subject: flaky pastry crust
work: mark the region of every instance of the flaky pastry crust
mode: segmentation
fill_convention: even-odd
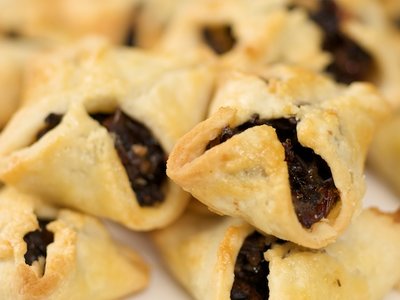
[[[376,126],[388,113],[388,106],[371,85],[357,83],[348,87],[337,85],[327,78],[298,68],[278,67],[266,71],[260,75],[253,75],[235,72],[222,79],[210,108],[210,118],[199,124],[178,141],[167,162],[167,174],[180,186],[217,213],[243,218],[262,232],[312,248],[319,248],[335,241],[340,234],[345,230],[360,207],[365,188],[363,172],[366,152]],[[296,118],[297,138],[301,145],[311,149],[325,161],[330,169],[334,183],[340,194],[340,198],[326,217],[315,223],[308,229],[303,226],[296,215],[292,196],[293,190],[289,182],[288,165],[285,150],[273,127],[265,125],[252,127],[209,149],[209,143],[218,137],[225,127],[234,128],[248,121],[256,113],[261,119]]]

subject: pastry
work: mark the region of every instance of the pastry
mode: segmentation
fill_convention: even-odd
[[[108,38],[115,43],[122,43],[131,33],[130,27],[132,22],[131,18],[137,8],[137,0],[105,0],[100,2],[88,0],[0,0],[0,33],[8,35],[13,35],[33,37],[57,41],[75,40],[89,34],[98,34]]]
[[[167,178],[165,171],[166,158],[178,138],[204,118],[213,82],[212,68],[206,65],[191,64],[182,57],[159,56],[137,50],[114,48],[98,40],[87,40],[77,46],[55,54],[32,71],[26,94],[25,105],[19,110],[0,136],[0,180],[22,190],[42,197],[59,205],[70,207],[98,216],[109,218],[132,229],[147,230],[164,226],[179,216],[185,207],[189,196]]]
[[[400,110],[393,117],[382,125],[375,136],[369,152],[369,162],[373,168],[394,190],[400,196],[400,177],[398,171],[400,168],[400,137],[399,133],[400,127]]]
[[[1,108],[0,113],[0,129],[3,128],[12,115],[17,109],[19,105],[22,89],[25,65],[38,51],[41,47],[33,42],[21,40],[0,39],[0,67],[1,71],[0,76],[0,90],[2,91],[0,95],[0,104]]]
[[[7,187],[0,192],[0,270],[2,275],[0,279],[0,299],[115,299],[140,290],[147,286],[149,279],[148,268],[141,258],[133,251],[112,241],[104,226],[95,218],[67,210],[57,210],[46,207],[36,198],[23,194]]]
[[[287,8],[286,1],[275,1],[215,0],[204,0],[202,1],[192,1],[175,13],[174,17],[167,27],[156,49],[176,53],[199,51],[203,53],[211,60],[216,59],[223,65],[232,66],[236,68],[253,69],[268,64],[282,62],[301,65],[305,67],[320,70],[328,63],[328,56],[320,50],[322,36],[317,26],[307,18],[307,13],[303,10]]]
[[[399,262],[400,233],[399,213],[390,214],[381,212],[376,209],[366,209],[336,243],[319,250],[311,250],[271,236],[263,236],[250,226],[239,219],[215,216],[189,211],[179,221],[168,227],[153,233],[153,238],[166,265],[172,274],[195,299],[223,300],[228,299],[238,300],[243,299],[341,299],[380,299],[400,281],[400,270],[395,262]]]
[[[376,125],[388,115],[388,106],[371,84],[358,83],[348,86],[338,85],[328,78],[306,70],[280,66],[255,75],[238,72],[229,73],[221,80],[211,104],[209,118],[195,127],[178,141],[168,159],[167,173],[170,178],[200,201],[219,214],[241,217],[262,232],[312,248],[320,248],[336,240],[349,224],[360,206],[365,189],[364,176],[364,165],[366,153]]]
[[[400,91],[398,83],[400,79],[400,41],[391,23],[386,18],[380,1],[372,0],[356,0],[352,1],[340,0],[316,0],[308,2],[314,3],[314,7],[308,10],[310,18],[319,26],[323,35],[322,49],[331,55],[331,59],[325,70],[333,76],[336,80],[347,84],[356,81],[369,81],[378,86],[393,107],[398,107],[400,103]],[[293,0],[294,4],[299,0]]]

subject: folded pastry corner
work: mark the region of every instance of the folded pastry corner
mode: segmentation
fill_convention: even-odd
[[[46,298],[57,299],[115,299],[141,290],[147,286],[149,279],[149,271],[147,266],[141,258],[132,250],[114,243],[103,225],[95,218],[67,210],[57,210],[44,207],[40,200],[27,194],[23,194],[11,188],[5,188],[0,193],[0,269],[2,275],[0,279],[0,297],[6,299],[42,299]]]
[[[259,76],[236,72],[222,80],[211,105],[209,118],[195,127],[178,141],[167,162],[167,175],[184,189],[217,213],[243,218],[262,232],[312,248],[320,248],[334,241],[349,224],[359,208],[364,192],[364,165],[367,149],[376,126],[388,113],[388,105],[370,84],[356,83],[348,87],[337,85],[327,78],[305,70],[279,66]]]
[[[167,156],[178,138],[204,118],[213,82],[212,67],[196,64],[168,56],[159,56],[137,50],[115,48],[96,42],[69,49],[48,58],[48,64],[41,64],[42,70],[38,75],[43,81],[34,80],[35,84],[28,93],[32,98],[19,110],[0,136],[0,174],[1,180],[26,192],[40,196],[54,203],[111,219],[135,230],[148,230],[161,227],[177,218],[183,211],[190,197],[168,178],[165,171]]]
[[[383,213],[376,209],[365,209],[337,242],[319,250],[308,249],[272,236],[264,236],[239,219],[201,214],[188,210],[187,214],[173,225],[153,233],[153,238],[166,265],[172,274],[195,299],[234,299],[316,299],[331,298],[333,294],[338,299],[380,299],[400,281],[400,271],[396,264],[399,260],[400,234],[399,213]],[[385,255],[381,255],[384,248]]]

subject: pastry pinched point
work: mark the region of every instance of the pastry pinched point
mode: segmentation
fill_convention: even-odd
[[[149,279],[149,271],[147,266],[139,255],[130,249],[114,243],[105,228],[98,219],[67,210],[58,210],[45,206],[39,199],[6,187],[0,193],[0,270],[2,275],[0,279],[0,298],[5,299],[115,299],[142,290],[147,286]]]
[[[365,209],[336,243],[319,250],[308,249],[269,235],[263,236],[247,223],[235,218],[221,217],[189,210],[179,221],[168,227],[154,232],[152,236],[166,266],[172,274],[194,299],[206,299],[215,300],[230,299],[234,300],[245,299],[365,299],[376,300],[380,299],[400,281],[400,272],[396,263],[399,259],[400,235],[399,213],[383,213],[376,209]],[[386,255],[381,255],[384,248]]]
[[[261,76],[234,72],[221,81],[211,105],[209,118],[196,126],[178,141],[167,162],[167,173],[169,177],[216,213],[243,218],[262,232],[312,248],[319,248],[335,241],[347,227],[358,212],[365,189],[364,176],[364,164],[367,150],[376,125],[388,115],[388,105],[371,85],[357,83],[348,87],[337,85],[327,78],[298,68],[278,67],[267,71]]]

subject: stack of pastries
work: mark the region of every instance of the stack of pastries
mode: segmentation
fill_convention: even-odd
[[[133,231],[147,232],[172,275],[194,299],[220,300],[299,299],[381,299],[400,282],[400,211],[383,212],[376,208],[363,209],[366,161],[400,193],[400,136],[397,132],[400,128],[400,6],[397,0],[103,0],[0,0],[0,106],[0,299],[120,299],[147,288],[152,273],[144,259],[132,249],[113,241],[101,220],[111,220]]]

